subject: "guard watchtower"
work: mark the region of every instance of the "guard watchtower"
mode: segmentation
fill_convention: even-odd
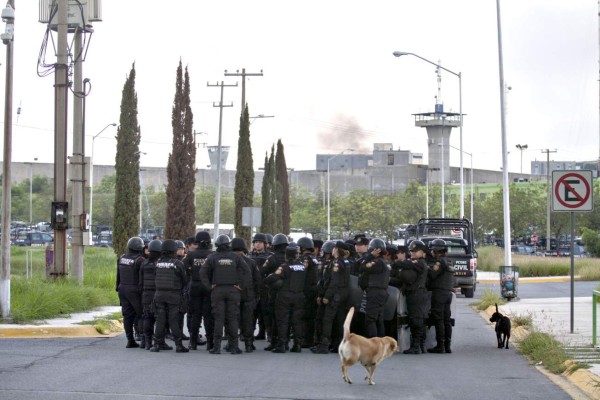
[[[435,112],[413,114],[415,117],[415,127],[426,127],[428,138],[428,160],[429,170],[432,171],[430,178],[430,183],[442,183],[443,179],[445,184],[449,179],[449,141],[452,128],[456,127],[460,127],[460,113],[444,112],[443,108],[443,104],[435,104]]]

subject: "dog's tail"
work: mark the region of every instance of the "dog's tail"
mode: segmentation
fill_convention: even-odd
[[[344,323],[343,328],[344,336],[344,340],[348,339],[348,336],[349,338],[351,332],[350,331],[351,322],[354,314],[354,307],[351,307],[349,310]]]
[[[495,304],[496,312],[497,313],[499,313],[499,311],[497,303]]]

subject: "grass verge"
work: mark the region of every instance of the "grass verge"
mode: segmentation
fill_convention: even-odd
[[[93,325],[97,332],[104,335],[116,332],[119,332],[123,330],[122,324],[123,320],[122,314],[120,312],[116,312],[102,317],[98,317],[91,321],[84,321],[79,324],[82,325]]]
[[[567,364],[565,363],[568,359],[568,355],[559,342],[547,333],[537,332],[532,332],[521,341],[518,347],[518,351],[529,358],[532,363],[542,365],[549,371],[556,374],[562,374],[567,368]]]
[[[474,307],[480,311],[486,310],[487,308],[496,304],[501,305],[505,304],[505,303],[496,292],[492,291],[488,289],[485,289],[482,294],[482,297],[480,301],[469,304]]]

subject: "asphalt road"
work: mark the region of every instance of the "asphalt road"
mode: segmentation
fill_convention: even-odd
[[[518,291],[518,297],[523,299],[540,298],[553,298],[570,297],[571,283],[567,282],[528,283],[519,282]],[[600,281],[576,281],[574,287],[574,297],[592,297],[592,291],[597,289],[600,284]],[[492,284],[490,283],[479,283],[475,295],[475,299],[480,299],[485,289],[488,289],[500,293],[499,283]]]
[[[270,399],[466,399],[538,399],[542,400],[569,399],[569,395],[531,365],[512,348],[508,350],[497,349],[493,327],[467,305],[474,300],[459,296],[456,301],[453,354],[397,355],[384,361],[375,374],[376,386],[369,386],[363,380],[365,373],[361,366],[353,366],[349,373],[355,384],[349,385],[342,381],[339,358],[336,354],[315,355],[305,350],[301,353],[273,354],[262,350],[265,342],[257,341],[257,352],[234,356],[229,354],[209,355],[205,349],[185,354],[177,354],[173,351],[151,352],[139,349],[125,349],[124,335],[113,338],[59,339],[0,339],[0,399],[94,399]]]

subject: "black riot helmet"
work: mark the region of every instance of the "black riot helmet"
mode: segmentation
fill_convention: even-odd
[[[302,237],[298,239],[297,244],[300,247],[306,249],[314,249],[314,244],[313,240],[308,237]]]
[[[148,250],[152,252],[158,252],[160,253],[162,249],[162,242],[159,240],[155,239],[155,240],[150,241],[148,245]]]
[[[279,233],[274,236],[272,241],[272,245],[275,246],[284,244],[287,245],[289,244],[287,236],[282,233]]]
[[[176,252],[177,250],[177,244],[175,240],[169,239],[167,239],[162,242],[161,248],[161,252],[164,254],[172,254]]]
[[[429,243],[429,248],[431,251],[435,251],[439,253],[443,253],[447,252],[448,246],[447,248],[447,243],[442,239],[437,238],[439,239],[435,239],[430,242]]]
[[[196,233],[195,238],[195,242],[198,243],[209,243],[211,242],[211,238],[209,233],[205,231],[200,231]]]
[[[273,240],[273,235],[269,234],[265,234],[267,242],[266,240],[267,245],[268,244],[272,244]]]
[[[235,238],[231,240],[231,247],[232,251],[241,251],[246,252],[247,250],[245,242],[242,238]]]
[[[144,248],[145,247],[143,239],[139,237],[132,237],[128,240],[127,245],[127,247],[130,251],[135,252],[141,252]]]
[[[177,248],[180,249],[185,249],[185,244],[184,242],[180,240],[176,240]]]
[[[427,246],[420,240],[414,240],[410,242],[409,247],[409,251],[416,251],[421,250],[426,253],[427,253]]]
[[[267,242],[267,238],[265,234],[263,233],[256,233],[253,238],[252,241],[253,243],[257,241],[258,241],[262,242],[266,244]]]
[[[331,254],[336,244],[336,242],[331,240],[327,240],[323,245],[321,251],[322,249],[323,254]]]
[[[297,258],[299,249],[298,243],[292,242],[290,243],[289,243],[285,251],[286,257],[288,259],[293,259]]]
[[[373,238],[369,243],[368,252],[370,253],[376,249],[380,249],[382,253],[383,254],[384,254],[386,250],[386,245],[384,241],[382,239],[378,238]]]
[[[218,247],[230,245],[231,241],[228,235],[220,235],[216,238],[215,243],[215,245]]]

